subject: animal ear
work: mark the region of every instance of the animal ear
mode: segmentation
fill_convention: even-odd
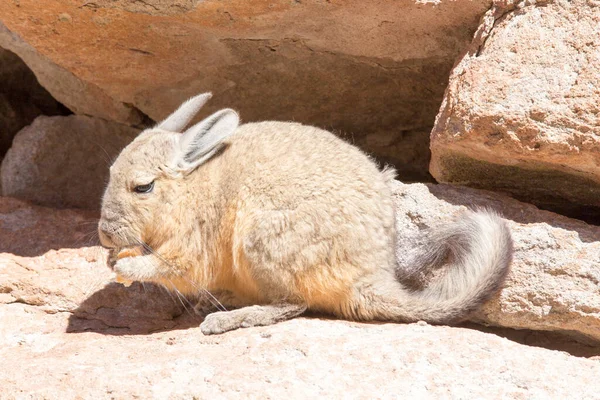
[[[208,92],[196,96],[189,99],[185,102],[174,112],[156,126],[157,128],[172,132],[182,132],[183,130],[190,122],[197,113],[212,96],[212,93]]]
[[[191,171],[208,160],[221,148],[223,141],[235,131],[239,123],[239,116],[233,109],[224,109],[217,112],[193,126],[183,133],[179,140],[179,148],[176,157],[176,165],[185,171]]]

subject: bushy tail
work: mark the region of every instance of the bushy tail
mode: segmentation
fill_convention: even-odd
[[[466,213],[460,220],[429,233],[427,243],[420,247],[411,261],[419,268],[431,268],[447,263],[444,275],[436,278],[423,289],[410,292],[405,290],[397,294],[392,301],[391,293],[379,298],[384,302],[380,304],[387,315],[378,315],[383,318],[405,321],[423,320],[435,324],[448,324],[460,322],[487,300],[501,288],[508,273],[512,259],[513,247],[510,232],[505,222],[495,213],[485,210]]]

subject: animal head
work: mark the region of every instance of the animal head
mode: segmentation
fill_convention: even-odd
[[[184,130],[199,110],[212,97],[209,92],[192,98],[185,102],[173,113],[155,127],[144,131],[123,150],[110,168],[110,179],[102,200],[101,218],[98,227],[101,243],[106,247],[127,247],[146,243],[158,228],[160,216],[172,212],[177,201],[188,190],[183,182],[186,176],[195,171],[219,151],[223,145],[223,141],[235,131],[239,123],[239,118],[236,112],[230,109],[225,109],[217,112],[188,129]]]

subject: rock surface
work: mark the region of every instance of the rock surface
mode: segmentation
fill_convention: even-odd
[[[453,70],[443,103],[431,136],[432,158],[429,170],[437,180],[505,192],[550,209],[600,222],[600,89],[597,82],[600,72],[600,8],[597,1],[575,0],[557,0],[549,2],[521,2],[518,7],[509,7],[500,2],[484,19],[468,52]]]
[[[151,285],[135,283],[128,288],[112,282],[113,274],[105,265],[106,253],[98,247],[53,250],[78,235],[66,228],[94,222],[90,213],[66,210],[52,211],[7,198],[0,198],[0,339],[0,359],[10,361],[0,364],[0,383],[3,398],[193,398],[280,398],[287,395],[340,397],[383,398],[393,394],[400,397],[499,398],[547,399],[571,397],[576,387],[578,399],[597,399],[600,391],[600,347],[574,347],[572,342],[563,346],[591,359],[578,358],[563,352],[519,344],[496,335],[465,328],[435,327],[422,324],[365,324],[317,318],[301,318],[272,326],[238,330],[219,336],[203,336],[198,327],[200,319],[191,312],[188,302]],[[489,323],[535,329],[569,329],[593,337],[600,320],[597,310],[598,286],[590,287],[598,272],[599,230],[503,197],[480,191],[443,186],[407,185],[398,183],[396,194],[403,246],[413,246],[419,229],[447,221],[462,205],[488,205],[504,212],[510,221],[517,244],[514,271],[506,289],[475,318]],[[563,347],[561,339],[530,334],[524,338],[517,333],[499,333],[536,346]],[[25,252],[18,246],[6,247],[7,239],[24,240],[24,249],[29,245],[26,234],[39,238],[37,251]],[[54,226],[53,237],[38,234],[46,226]]]
[[[404,268],[408,270],[410,266],[403,264],[419,241],[419,233],[449,221],[452,216],[468,208],[485,208],[496,210],[508,220],[515,246],[513,265],[505,287],[498,296],[489,302],[474,316],[473,320],[492,325],[513,328],[557,331],[574,336],[580,340],[600,343],[600,228],[552,213],[540,210],[533,206],[499,195],[488,192],[445,185],[403,184],[398,182],[395,191],[397,210],[398,236],[397,255]]]
[[[0,380],[4,394],[40,398],[152,398],[281,398],[285,396],[342,398],[352,394],[352,398],[417,397],[475,398],[492,399],[504,397],[528,399],[569,398],[575,389],[579,399],[598,399],[600,361],[576,358],[560,352],[523,346],[495,336],[466,329],[412,325],[372,325],[333,321],[298,319],[272,326],[236,331],[217,337],[203,337],[198,328],[171,330],[139,336],[130,334],[116,335],[97,330],[84,333],[65,333],[64,328],[67,319],[65,313],[49,314],[20,302],[0,307],[1,318],[12,323],[0,326],[1,356],[11,362],[0,367]],[[22,379],[33,375],[37,379]]]
[[[382,398],[393,394],[402,397],[496,398],[501,397],[537,399],[568,398],[576,386],[580,399],[595,399],[599,389],[600,360],[577,358],[561,352],[522,345],[494,335],[463,328],[435,327],[419,324],[362,324],[343,321],[300,318],[273,326],[238,330],[219,336],[204,337],[198,328],[199,320],[185,311],[181,304],[157,288],[135,284],[129,288],[110,282],[111,274],[102,264],[104,255],[98,248],[81,248],[48,252],[37,258],[24,258],[6,254],[0,256],[0,358],[11,361],[0,366],[0,382],[5,398],[129,398],[136,396],[147,398],[235,398],[244,397],[277,398],[288,395],[343,397],[349,393],[354,397]]]
[[[76,210],[57,210],[33,205],[23,201],[7,197],[0,197],[0,253],[9,253],[24,257],[31,257],[41,255],[52,249],[77,248],[84,246],[90,246],[98,244],[96,229],[98,216],[95,212]]]
[[[188,12],[194,8],[199,1],[200,0],[148,0],[142,1],[120,0],[96,0],[88,6],[96,8],[111,8],[120,9],[136,13],[144,13],[152,15],[168,15]]]
[[[90,117],[71,115],[72,116],[39,117],[29,126],[20,131],[14,139],[13,145],[4,158],[0,174],[3,195],[32,201],[38,204],[61,208],[72,207],[96,210],[100,208],[101,197],[108,179],[109,167],[116,156],[137,135],[138,130],[127,126]]]
[[[11,52],[0,48],[0,104],[0,159],[2,158],[10,146],[13,138],[17,132],[30,123],[40,114],[51,115],[65,114],[69,111],[54,99],[45,89],[40,86],[31,70],[25,65],[21,59]]]
[[[111,0],[80,3],[48,0],[40,8],[37,0],[7,1],[0,11],[0,45],[18,54],[36,74],[42,84],[56,98],[76,113],[96,116],[132,125],[142,124],[146,115],[156,121],[161,120],[185,99],[200,92],[211,91],[216,94],[204,113],[224,107],[236,107],[244,121],[275,119],[302,122],[333,130],[376,155],[382,161],[394,163],[405,179],[427,179],[428,136],[441,101],[453,63],[470,41],[481,17],[491,5],[491,0],[453,1],[308,1],[187,1],[166,2],[162,0],[140,1]]]

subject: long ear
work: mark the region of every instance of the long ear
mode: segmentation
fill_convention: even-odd
[[[212,93],[208,92],[191,98],[182,104],[178,109],[157,125],[157,128],[172,132],[182,132],[183,130],[190,122],[197,113],[212,96]]]
[[[205,162],[221,148],[223,141],[235,131],[239,123],[239,116],[233,109],[224,109],[215,113],[187,130],[179,139],[179,148],[177,153],[175,162],[178,168],[189,172]]]

